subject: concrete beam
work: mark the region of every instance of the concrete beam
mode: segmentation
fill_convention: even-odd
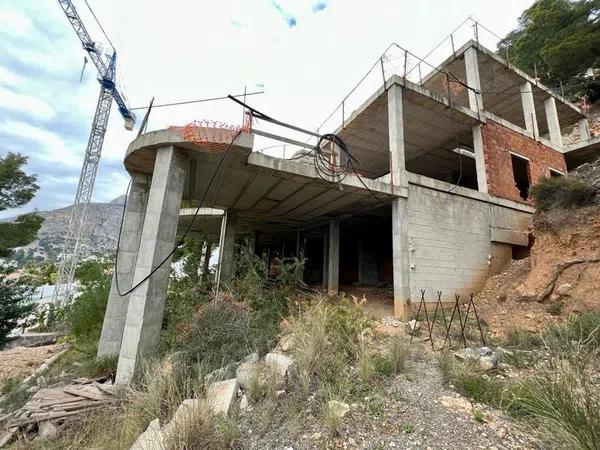
[[[396,198],[392,204],[392,239],[393,261],[394,312],[395,317],[402,320],[409,320],[411,315],[410,304],[410,278],[409,255],[408,230],[408,222],[407,199],[403,198]]]
[[[405,165],[405,151],[404,128],[403,105],[403,88],[397,84],[393,84],[389,89],[387,94],[388,98],[388,115],[390,162],[391,183],[393,186],[408,187],[408,182]]]
[[[561,147],[563,146],[563,142],[558,115],[556,104],[554,97],[548,97],[544,102],[547,123],[550,139],[551,142]]]
[[[126,209],[121,227],[120,244],[118,249],[117,264],[114,272],[97,353],[97,357],[114,357],[119,355],[125,324],[130,294],[121,296],[118,291],[125,292],[131,288],[137,259],[148,198],[150,176],[139,173],[133,173],[126,204]]]
[[[589,122],[587,118],[584,118],[579,120],[578,124],[578,128],[580,136],[580,139],[583,141],[591,139],[591,135],[589,126]]]
[[[471,89],[468,90],[469,108],[475,112],[480,113],[483,109],[483,101],[481,91],[481,87],[478,62],[477,51],[474,47],[469,47],[465,52],[464,58],[466,73],[466,80],[467,84]]]
[[[482,125],[477,125],[473,127],[473,145],[475,158],[476,170],[478,189],[479,192],[486,193],[488,192],[487,181],[486,167],[485,166],[484,149],[482,133]]]
[[[515,230],[504,229],[495,227],[490,227],[491,235],[491,241],[494,242],[509,244],[527,247],[529,243],[529,234],[526,232]]]
[[[233,277],[234,265],[235,236],[237,224],[237,212],[233,210],[227,210],[223,216],[222,221],[221,233],[219,247],[219,260],[217,278],[217,286],[219,286],[221,282],[229,283]]]
[[[338,217],[330,220],[329,225],[328,266],[327,277],[328,283],[327,287],[329,293],[337,294],[339,290],[339,267],[340,245],[340,223]]]
[[[533,133],[535,138],[539,136],[535,106],[533,92],[531,83],[527,81],[520,85],[522,108],[523,108],[524,120],[526,126],[526,130]]]
[[[184,153],[172,146],[157,148],[152,181],[150,189],[133,280],[133,284],[142,283],[132,292],[129,302],[116,376],[116,384],[129,384],[140,368],[144,357],[158,344],[163,317],[170,267],[170,257],[163,265],[158,267],[169,255],[174,246],[185,178],[187,157]],[[149,278],[142,282],[153,270],[155,270]]]

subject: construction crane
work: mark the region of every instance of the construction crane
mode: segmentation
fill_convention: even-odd
[[[81,240],[86,221],[86,216],[92,193],[96,175],[101,155],[102,147],[113,99],[117,104],[120,113],[125,121],[126,130],[132,130],[135,124],[135,116],[130,110],[116,87],[116,51],[113,46],[111,53],[105,54],[102,45],[92,40],[71,0],[58,0],[68,19],[80,40],[84,49],[98,70],[98,80],[100,84],[100,93],[85,154],[77,190],[72,210],[68,229],[65,239],[56,283],[52,301],[55,306],[67,305],[72,299],[74,274],[81,254]]]

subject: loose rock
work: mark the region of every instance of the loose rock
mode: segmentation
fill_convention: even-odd
[[[207,392],[207,401],[215,413],[227,415],[231,405],[237,396],[238,384],[237,379],[231,379],[211,384]]]

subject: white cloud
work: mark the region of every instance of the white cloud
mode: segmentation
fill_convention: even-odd
[[[14,10],[6,9],[7,3],[5,3],[0,11],[0,33],[11,35],[18,35],[22,36],[33,30],[33,25],[28,17]]]
[[[0,65],[0,84],[8,86],[14,86],[21,85],[25,84],[25,79],[11,71]]]
[[[73,146],[68,144],[57,134],[51,131],[41,128],[36,127],[30,124],[24,122],[11,120],[0,123],[0,133],[36,143],[42,151],[40,152],[23,149],[23,153],[31,157],[43,161],[61,165],[64,167],[77,167],[81,165],[82,161],[82,155],[72,150]],[[49,166],[49,172],[51,172],[51,166]]]
[[[0,87],[0,109],[3,109],[24,114],[36,119],[47,121],[55,117],[55,112],[52,106],[40,98],[33,95],[23,94],[17,93],[7,89]]]

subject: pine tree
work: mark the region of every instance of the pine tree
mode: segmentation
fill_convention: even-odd
[[[36,183],[36,175],[27,175],[22,168],[27,163],[27,158],[15,153],[9,153],[5,156],[0,158],[0,211],[25,205],[33,198],[39,187]],[[0,349],[8,342],[10,333],[18,326],[19,322],[34,311],[36,305],[30,301],[35,288],[23,281],[9,279],[6,273],[0,273]],[[43,221],[42,217],[34,213],[19,216],[14,222],[6,222],[0,223],[0,257],[9,257],[15,247],[23,246],[34,240]]]

